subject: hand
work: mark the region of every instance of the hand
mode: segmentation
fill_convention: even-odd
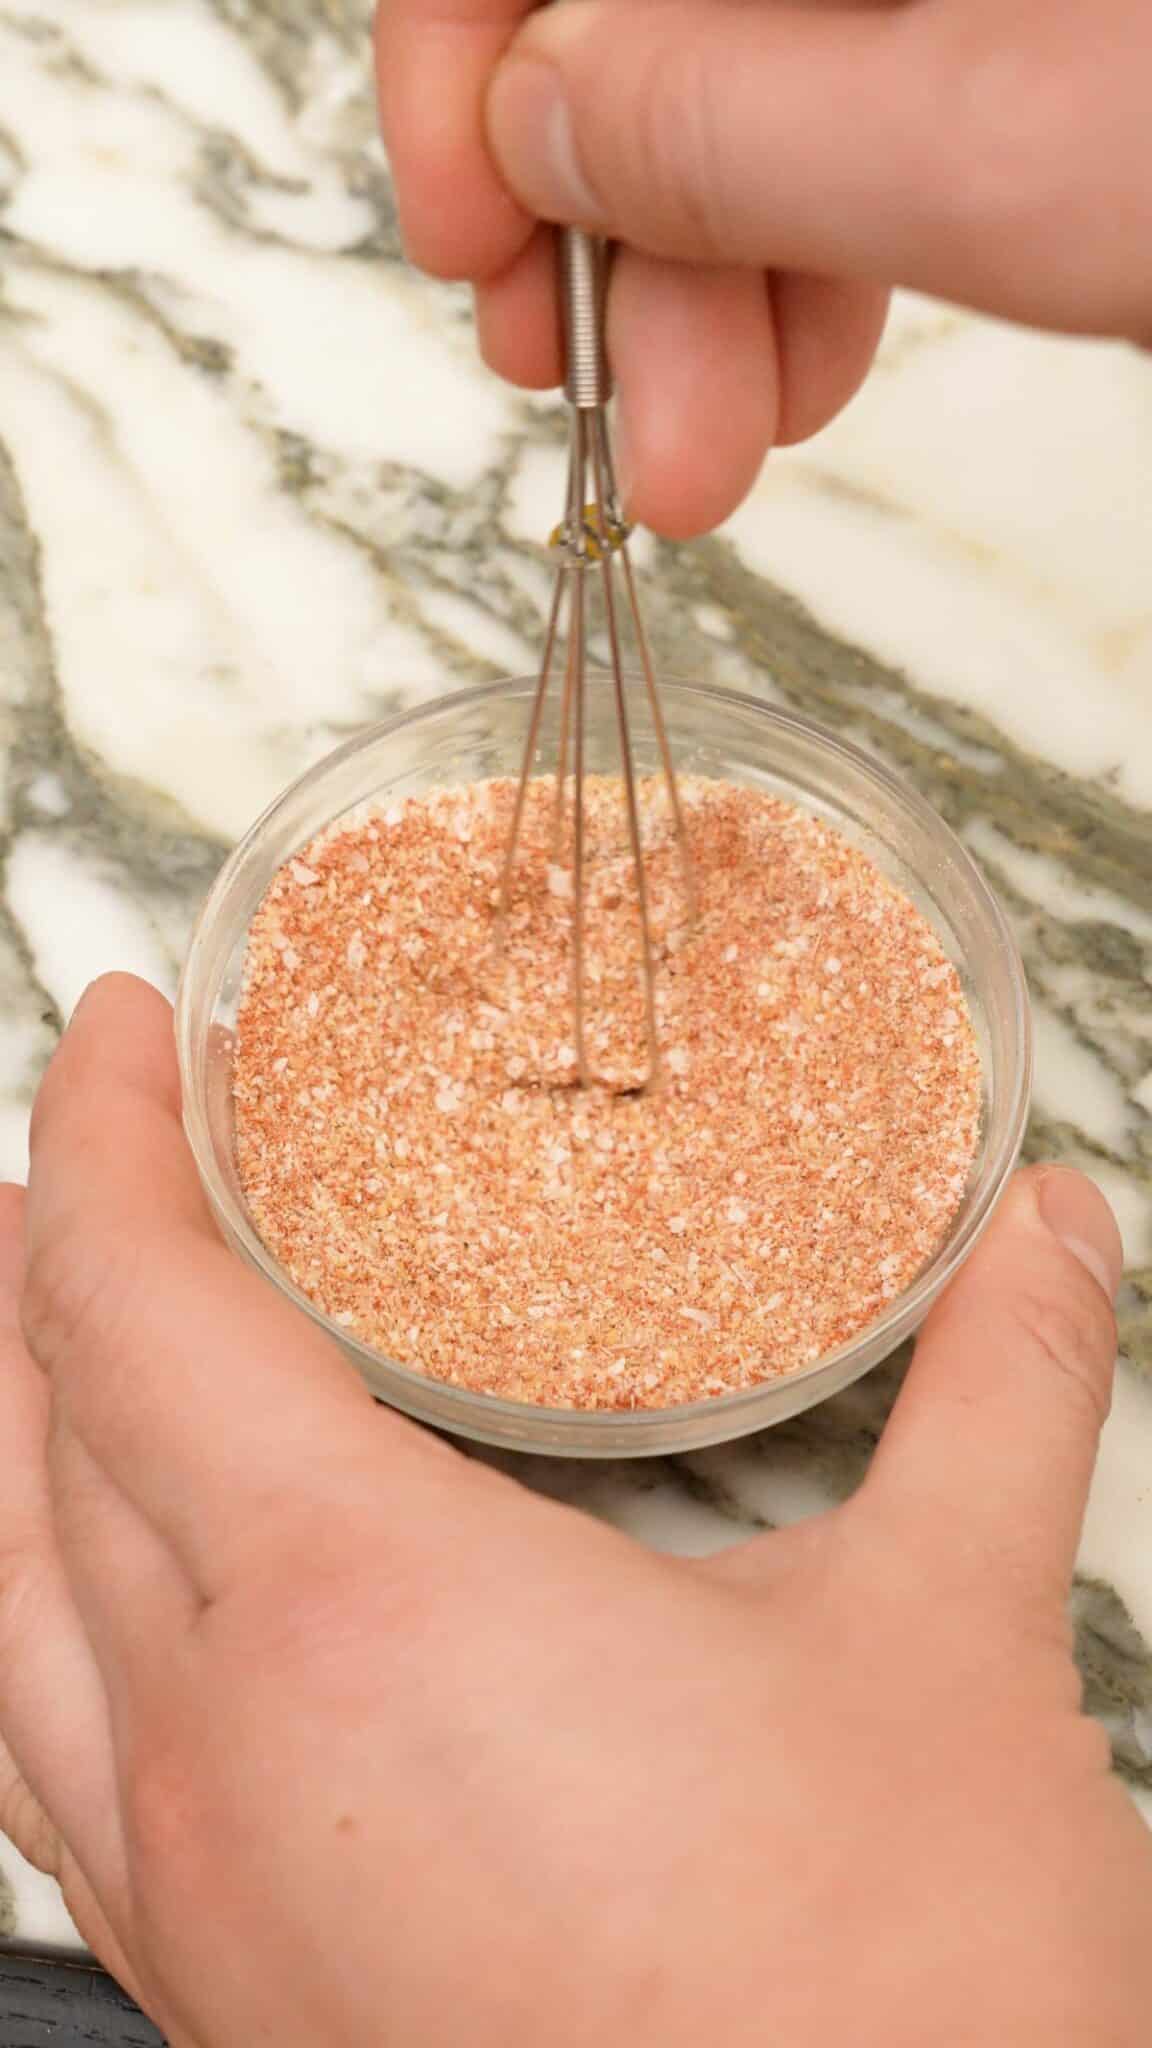
[[[1144,0],[695,0],[584,0],[531,14],[516,0],[384,0],[381,17],[382,100],[413,255],[426,265],[484,280],[480,322],[490,360],[507,374],[543,373],[553,363],[548,279],[528,225],[538,219],[573,223],[617,236],[630,250],[612,319],[639,516],[675,533],[708,523],[737,503],[773,433],[779,376],[785,434],[808,433],[852,392],[877,334],[878,286],[905,285],[1035,325],[1148,341],[1152,331],[1152,176],[1147,140],[1152,113],[1152,13]],[[445,203],[452,179],[470,204]],[[427,119],[435,77],[437,120]]]
[[[1101,1732],[1082,1717],[1063,1607],[1112,1366],[1117,1233],[1100,1195],[1067,1171],[1027,1172],[928,1326],[866,1485],[846,1507],[704,1563],[663,1558],[518,1486],[375,1405],[323,1337],[222,1248],[182,1138],[167,1006],[136,983],[113,979],[85,998],[35,1109],[30,1193],[3,1199],[0,1404],[0,1819],[27,1855],[58,1875],[82,1931],[180,2048],[369,2048],[589,2048],[785,2043],[791,2048],[975,2048],[1139,2048],[1152,1996],[1152,1845],[1114,1779]]]
[[[815,274],[803,266],[716,262],[692,235],[681,235],[677,247],[659,252],[626,234],[614,266],[608,310],[608,342],[618,392],[616,465],[629,514],[670,536],[685,537],[718,525],[750,490],[768,448],[806,439],[847,403],[867,372],[887,314],[887,292],[871,284]],[[502,181],[485,137],[485,92],[534,0],[379,0],[377,44],[381,108],[408,253],[426,270],[475,282],[480,346],[492,369],[528,389],[553,386],[561,376],[553,249],[540,220],[575,220],[574,213],[538,206],[529,185]],[[611,0],[612,20],[604,24],[599,5],[596,73],[602,82],[614,73],[616,14],[637,0]],[[629,28],[637,49],[648,49],[651,2]],[[702,0],[701,15],[712,14],[718,0]]]

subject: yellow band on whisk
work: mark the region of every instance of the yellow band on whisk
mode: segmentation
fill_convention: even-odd
[[[582,553],[592,562],[599,562],[608,554],[619,551],[630,537],[631,529],[623,520],[608,514],[603,517],[595,504],[587,504],[581,526]],[[572,551],[572,538],[567,522],[563,522],[553,529],[548,542],[551,549]]]

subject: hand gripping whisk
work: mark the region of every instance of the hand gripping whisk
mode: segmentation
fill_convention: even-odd
[[[565,395],[569,410],[569,448],[565,517],[550,541],[557,567],[538,680],[533,700],[500,885],[499,916],[501,930],[508,912],[527,794],[561,639],[565,644],[555,802],[559,829],[572,783],[571,885],[571,976],[575,1074],[581,1086],[590,1082],[585,1023],[585,749],[588,572],[600,571],[630,852],[634,868],[644,1002],[648,1071],[634,1093],[655,1087],[660,1071],[654,956],[628,702],[629,682],[623,665],[618,576],[619,568],[663,772],[689,912],[692,907],[691,866],[682,808],[628,546],[630,531],[619,505],[606,413],[612,387],[605,355],[603,310],[606,255],[603,245],[578,230],[563,230],[559,245],[566,365]]]

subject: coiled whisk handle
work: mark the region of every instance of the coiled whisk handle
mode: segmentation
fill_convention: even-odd
[[[608,258],[604,243],[581,230],[567,227],[559,235],[560,292],[565,352],[565,395],[569,404],[579,411],[592,411],[607,405],[612,389],[605,345],[605,290]]]

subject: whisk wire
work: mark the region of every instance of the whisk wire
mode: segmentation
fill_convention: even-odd
[[[552,675],[564,593],[564,577],[558,573],[552,598],[543,652],[526,737],[501,876],[498,901],[497,924],[498,936],[503,936],[510,904],[512,884],[532,766],[536,756],[544,710]]]
[[[659,1075],[659,1048],[654,960],[650,925],[647,884],[616,601],[612,548],[604,546],[601,551],[605,620],[609,642],[618,735],[628,827],[634,869],[640,937],[648,1063],[645,1087],[655,1086]],[[602,418],[597,416],[591,451],[595,501],[601,531],[606,531],[608,507],[602,440]]]
[[[637,650],[644,679],[649,710],[660,756],[664,781],[680,863],[688,923],[694,922],[696,913],[696,891],[686,825],[662,707],[636,583],[635,572],[628,548],[624,543],[620,552]]]
[[[571,992],[575,1074],[582,1086],[592,1081],[586,1033],[586,842],[585,826],[587,650],[587,569],[600,567],[628,838],[636,891],[648,1066],[643,1080],[626,1092],[639,1093],[656,1085],[660,1072],[657,988],[649,893],[623,654],[616,556],[620,558],[624,596],[640,661],[681,867],[688,916],[694,915],[695,899],[687,832],[640,603],[635,570],[627,546],[629,530],[620,508],[605,410],[610,393],[603,343],[604,252],[588,237],[570,229],[560,237],[562,298],[568,363],[565,391],[569,406],[569,453],[565,516],[552,541],[558,560],[541,662],[531,708],[498,895],[498,935],[506,931],[528,791],[539,748],[544,711],[553,676],[562,619],[566,641],[553,806],[552,859],[559,863],[565,838],[569,759],[572,784],[571,871]]]
[[[585,986],[584,791],[585,769],[585,585],[582,570],[570,570],[571,585],[569,657],[574,719],[573,759],[574,777],[572,874],[572,1016],[577,1079],[582,1087],[590,1083],[585,1030]]]

